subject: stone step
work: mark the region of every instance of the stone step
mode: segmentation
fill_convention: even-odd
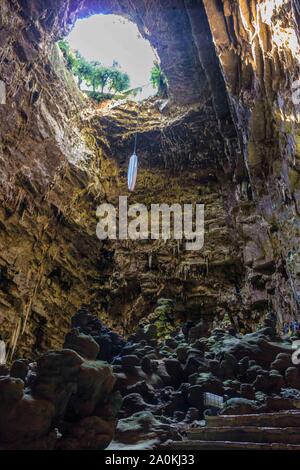
[[[283,397],[279,398],[268,397],[266,401],[267,408],[273,412],[292,410],[295,411],[300,410],[300,400],[298,399],[282,398]]]
[[[249,426],[247,427],[207,427],[190,430],[187,435],[189,440],[206,441],[219,441],[242,442],[267,443],[300,444],[300,427],[291,427],[281,428]]]
[[[169,441],[160,447],[160,449],[165,450],[232,450],[295,450],[300,451],[300,445],[294,445],[279,443],[259,443],[247,442],[211,441],[187,440],[185,441]]]
[[[207,417],[206,422],[207,427],[242,427],[255,426],[260,427],[277,428],[300,427],[300,411],[288,411],[286,412],[268,413],[245,415],[223,415],[211,417]]]

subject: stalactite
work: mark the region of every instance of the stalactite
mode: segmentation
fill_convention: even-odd
[[[4,341],[0,340],[0,366],[6,364],[7,355],[6,352],[6,343]]]

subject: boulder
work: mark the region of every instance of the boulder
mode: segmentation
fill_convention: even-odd
[[[192,356],[194,355],[189,355],[188,359],[184,368],[184,373],[186,377],[187,377],[196,373],[201,372],[208,372],[209,370],[209,362],[206,360],[199,357],[199,358]]]
[[[55,413],[55,408],[53,404],[47,400],[37,399],[28,394],[24,395],[24,384],[22,380],[10,377],[0,378],[0,441],[5,444],[10,444],[15,443],[15,449],[25,442],[30,442],[41,438],[49,433]]]
[[[194,408],[198,410],[203,410],[204,403],[203,402],[203,390],[201,385],[194,385],[189,388],[188,393],[188,402],[190,406],[190,407]]]
[[[144,327],[143,332],[145,338],[148,342],[151,341],[156,341],[158,335],[157,326],[153,324],[149,324]]]
[[[223,379],[227,379],[234,378],[236,375],[238,371],[238,362],[235,357],[231,354],[225,354],[220,364],[220,372],[223,378]]]
[[[166,339],[165,343],[167,347],[173,350],[175,350],[176,349],[178,345],[177,341],[173,338],[172,337],[167,339]]]
[[[189,424],[194,422],[200,420],[201,416],[199,410],[196,408],[189,408],[189,409],[186,415],[185,420],[186,423],[190,423]]]
[[[141,367],[144,373],[148,374],[153,372],[153,365],[151,359],[148,357],[144,357],[141,362]]]
[[[77,328],[73,328],[66,336],[64,346],[65,349],[70,349],[75,351],[81,356],[89,360],[95,360],[99,353],[99,346],[92,336],[81,333]]]
[[[238,363],[238,375],[242,377],[245,375],[249,367],[249,358],[247,357],[243,357]]]
[[[182,367],[180,363],[177,359],[168,359],[164,361],[166,370],[171,379],[173,385],[174,384],[178,384],[182,383],[183,377],[183,371]]]
[[[285,374],[285,380],[288,387],[300,390],[300,375],[298,369],[295,367],[290,367],[286,369]]]
[[[208,373],[200,373],[197,378],[196,381],[196,385],[201,386],[202,390],[202,392],[207,392],[212,393],[218,395],[223,395],[224,393],[224,389],[222,381],[220,380],[211,373],[210,372]]]
[[[97,416],[89,416],[70,426],[65,431],[64,435],[58,442],[56,446],[56,450],[103,450],[107,448],[114,436],[116,425],[116,420],[107,421]]]
[[[13,362],[10,372],[10,376],[16,378],[18,378],[24,381],[25,381],[26,377],[28,373],[28,363],[26,360],[22,360],[18,359]]]
[[[129,416],[135,413],[143,411],[146,409],[150,409],[151,407],[150,405],[145,402],[143,396],[137,393],[131,393],[124,398],[123,401],[122,411],[123,415]]]
[[[252,383],[257,379],[255,378],[259,375],[265,375],[265,373],[262,367],[257,365],[251,365],[246,372],[245,376],[247,380],[247,382]]]
[[[176,349],[176,354],[178,359],[181,364],[183,364],[186,362],[188,354],[188,346],[186,345],[179,345]]]
[[[252,384],[241,384],[240,389],[242,399],[243,398],[245,398],[249,400],[255,400],[255,390]]]
[[[116,380],[111,368],[108,364],[101,361],[87,361],[80,365],[76,383],[76,388],[70,398],[68,406],[68,414],[81,418],[93,416],[95,408],[100,403],[104,403],[111,394],[113,390]]]
[[[17,402],[12,406],[0,406],[0,414],[1,418],[0,423],[0,441],[6,443],[16,443],[16,448],[18,448],[20,443],[28,442],[36,440],[45,436],[50,432],[52,421],[55,415],[55,408],[53,404],[46,400],[35,399],[29,395],[24,395],[21,400]]]
[[[142,396],[144,398],[151,403],[154,399],[155,393],[154,395],[154,390],[153,386],[149,384],[144,380],[139,382],[135,384],[128,387],[127,390],[129,394],[138,394]]]
[[[0,364],[0,377],[8,376],[10,372],[9,368],[7,368],[9,367],[3,364]]]
[[[75,393],[77,389],[77,381],[80,366],[84,363],[84,359],[78,355],[75,351],[65,349],[60,351],[50,351],[39,358],[37,362],[37,374],[34,382],[32,386],[32,393],[35,398],[47,400],[54,404],[57,417],[62,417],[66,410],[71,395]]]
[[[231,399],[230,399],[226,402],[224,407],[221,412],[222,415],[240,415],[258,413],[262,410],[262,407],[256,401],[250,400],[243,398],[233,398]]]
[[[184,398],[181,392],[178,391],[171,394],[171,400],[163,407],[163,411],[169,415],[173,415],[177,410],[184,411],[187,409],[187,403]]]
[[[254,390],[259,391],[266,393],[270,390],[271,386],[269,376],[259,375],[257,375],[257,376],[254,382],[253,381],[253,386]]]
[[[145,411],[136,413],[128,418],[119,420],[117,427],[114,446],[107,449],[110,450],[122,448],[122,445],[131,446],[135,446],[134,449],[148,449],[157,448],[162,443],[169,439],[180,440],[180,436],[176,430],[171,424],[171,421],[163,422],[157,418],[149,411]]]
[[[292,361],[291,355],[283,353],[281,353],[277,355],[275,360],[271,365],[271,369],[274,369],[278,371],[279,373],[284,374],[285,372],[288,368],[293,366]]]
[[[269,382],[270,384],[269,393],[278,394],[281,392],[281,388],[282,390],[285,386],[285,381],[281,374],[276,371],[271,370],[269,376]]]
[[[133,368],[139,366],[141,361],[140,360],[137,355],[125,355],[127,356],[122,356],[121,363],[123,368]]]
[[[0,404],[4,406],[8,406],[21,400],[23,396],[24,390],[24,382],[20,379],[14,378],[7,376],[3,376],[5,377],[0,377]]]

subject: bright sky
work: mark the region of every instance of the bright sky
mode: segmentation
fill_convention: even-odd
[[[72,48],[77,50],[88,60],[97,60],[106,66],[111,66],[114,60],[119,63],[123,71],[129,74],[132,88],[138,87],[149,83],[151,70],[156,57],[150,43],[141,36],[136,25],[121,17],[116,15],[96,15],[85,19],[77,21],[74,28],[69,35],[68,40]],[[141,98],[146,98],[156,93],[151,85],[150,85],[144,89]]]

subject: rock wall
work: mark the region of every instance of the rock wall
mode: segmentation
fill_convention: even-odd
[[[278,314],[280,319],[288,319],[299,314],[300,289],[299,250],[299,111],[292,100],[292,85],[300,76],[300,50],[297,35],[299,31],[299,4],[295,1],[274,0],[269,2],[261,1],[204,1],[206,10],[231,101],[236,108],[237,124],[243,136],[244,148],[244,156],[254,201],[252,209],[245,211],[238,197],[235,218],[236,225],[244,242],[244,257],[251,296],[269,299],[270,304]]]
[[[0,7],[1,38],[0,78],[6,83],[7,95],[6,105],[0,106],[1,137],[0,148],[1,195],[0,264],[0,325],[1,337],[11,345],[8,352],[12,353],[16,344],[20,354],[59,346],[69,325],[70,317],[81,304],[90,300],[92,287],[97,280],[100,243],[95,237],[95,211],[102,189],[98,166],[100,157],[89,142],[88,131],[81,133],[80,112],[86,104],[72,78],[68,74],[49,33],[51,29],[50,18],[44,16],[37,10],[32,10],[34,2],[5,2]],[[47,20],[47,30],[43,22]]]

